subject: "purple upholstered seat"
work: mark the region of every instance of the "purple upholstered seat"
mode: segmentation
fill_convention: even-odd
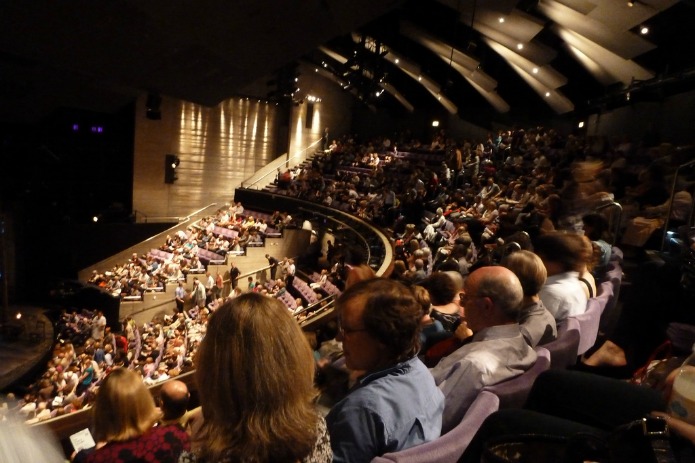
[[[482,391],[473,402],[459,424],[450,431],[433,441],[404,450],[385,454],[370,461],[374,463],[385,463],[389,462],[408,463],[456,463],[460,458],[484,420],[499,408],[499,398],[493,393],[486,391]]]
[[[575,364],[577,360],[577,355],[580,336],[580,329],[579,322],[574,318],[571,317],[558,323],[557,330],[558,334],[556,339],[548,343],[541,345],[550,352],[551,360],[551,369],[565,369]]]
[[[598,334],[601,316],[607,302],[607,299],[595,297],[588,300],[586,313],[569,318],[574,318],[579,322],[580,328],[580,338],[578,350],[578,355],[582,355],[590,349],[595,344]]]
[[[551,363],[551,359],[550,352],[544,347],[539,346],[535,348],[536,352],[538,356],[537,360],[531,368],[519,376],[495,385],[485,387],[482,391],[488,391],[493,393],[498,396],[500,401],[499,405],[500,409],[513,408],[521,408],[525,403],[532,386],[538,376],[544,371],[549,370]]]

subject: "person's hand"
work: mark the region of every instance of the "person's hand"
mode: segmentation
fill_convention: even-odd
[[[670,429],[677,434],[695,444],[695,425],[693,425],[684,421],[674,417],[664,412],[654,411],[650,413],[651,416],[664,418]]]
[[[456,329],[454,333],[454,336],[458,339],[462,341],[474,335],[471,329],[467,326],[467,321],[463,320]]]

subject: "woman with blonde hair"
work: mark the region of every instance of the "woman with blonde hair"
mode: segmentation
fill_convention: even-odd
[[[186,432],[177,425],[153,427],[161,415],[156,407],[152,396],[139,375],[133,371],[123,368],[119,368],[112,371],[105,379],[99,388],[92,412],[94,439],[97,443],[96,450],[85,455],[79,452],[75,460],[89,463],[147,462],[165,463],[177,461],[182,451],[190,449],[190,441]]]
[[[181,462],[331,462],[332,454],[325,423],[314,404],[316,393],[314,386],[314,357],[306,338],[281,301],[253,293],[245,293],[221,306],[210,318],[206,335],[199,348],[196,359],[196,377],[204,422],[193,438],[194,453],[182,455]]]

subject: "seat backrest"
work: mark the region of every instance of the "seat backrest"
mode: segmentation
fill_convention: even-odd
[[[580,340],[577,354],[582,355],[590,349],[595,344],[598,334],[603,305],[602,301],[597,298],[590,298],[587,304],[587,310],[582,314],[569,318],[574,318],[579,322],[580,328]]]
[[[579,322],[574,318],[571,317],[558,323],[557,329],[558,334],[556,339],[548,343],[541,345],[550,352],[551,360],[551,369],[565,369],[575,364],[577,360],[577,355],[580,337],[580,329]]]
[[[462,455],[485,419],[499,408],[499,398],[494,394],[488,391],[481,391],[469,408],[460,423],[450,431],[433,441],[400,451],[385,454],[370,461],[374,463],[396,462],[401,463],[456,463]]]
[[[487,386],[482,390],[491,392],[499,397],[500,401],[499,405],[500,409],[513,408],[521,408],[524,404],[535,380],[542,372],[548,370],[551,364],[551,359],[550,352],[544,347],[535,347],[538,358],[532,367],[522,374],[516,377],[491,386]]]

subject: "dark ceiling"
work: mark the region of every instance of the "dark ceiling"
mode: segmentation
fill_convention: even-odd
[[[695,7],[692,0],[642,0],[629,7],[624,0],[398,0],[308,0],[300,2],[261,0],[234,2],[215,0],[196,2],[149,0],[42,2],[3,2],[0,11],[0,120],[22,122],[37,121],[61,106],[109,113],[123,108],[138,95],[150,91],[206,105],[214,105],[241,92],[244,87],[291,61],[303,59],[331,72],[336,83],[349,83],[358,90],[371,89],[375,77],[382,78],[386,92],[399,95],[416,109],[447,103],[449,112],[490,111],[504,112],[525,106],[556,115],[586,109],[588,101],[605,103],[609,94],[622,95],[631,88],[636,96],[649,82],[661,92],[692,87],[691,70],[695,64]],[[371,42],[380,46],[376,56],[362,51]],[[637,29],[648,24],[650,33],[641,37]],[[383,100],[406,107],[387,94]],[[666,80],[679,83],[664,86]]]

